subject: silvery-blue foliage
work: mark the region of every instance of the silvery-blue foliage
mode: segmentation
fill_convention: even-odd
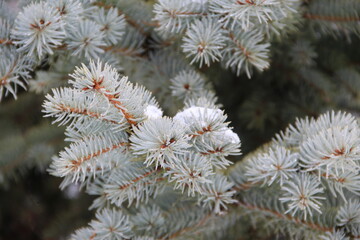
[[[56,0],[20,1],[18,14],[11,15],[0,0],[0,98],[10,94],[16,98],[18,87],[26,88],[26,83],[34,75],[30,88],[38,93],[50,90],[43,105],[44,116],[54,118],[53,123],[67,126],[65,133],[68,146],[52,159],[49,171],[52,175],[63,178],[62,189],[74,183],[79,184],[88,194],[97,196],[90,208],[97,210],[95,220],[91,221],[88,227],[77,230],[70,239],[186,239],[201,238],[218,239],[242,217],[247,217],[258,227],[287,236],[291,239],[353,239],[360,236],[359,198],[360,192],[360,129],[357,115],[343,112],[327,112],[317,118],[311,117],[296,120],[272,140],[234,165],[231,158],[241,155],[241,141],[228,122],[228,118],[206,78],[196,70],[195,63],[202,67],[218,62],[238,75],[244,73],[250,78],[254,70],[263,71],[270,66],[270,45],[295,29],[301,18],[312,19],[310,26],[326,34],[359,33],[358,21],[342,21],[357,18],[358,1],[309,1],[305,4],[298,0],[158,0],[151,9],[142,1]],[[303,67],[314,66],[317,55],[307,40],[298,40],[285,57],[298,69],[301,76],[309,76],[321,82],[320,73]],[[354,88],[356,98],[359,74],[354,69],[343,69],[336,72],[336,79]],[[328,14],[327,19],[337,16],[340,21],[325,23],[319,13]],[[40,145],[30,150],[31,156],[45,148]],[[147,84],[148,90],[137,83]],[[191,60],[184,61],[182,54]],[[162,103],[161,107],[153,95]]]
[[[240,139],[230,128],[223,111],[215,107],[211,108],[194,106],[183,109],[172,118],[164,116],[155,99],[143,87],[129,83],[126,77],[120,77],[116,70],[107,64],[91,61],[89,67],[85,65],[76,68],[69,83],[72,87],[56,89],[48,95],[43,107],[47,117],[55,117],[55,123],[69,125],[66,130],[67,140],[72,143],[60,153],[58,157],[54,157],[49,172],[57,177],[64,177],[63,187],[73,182],[81,182],[89,194],[98,195],[92,206],[98,208],[106,207],[107,203],[120,207],[147,204],[168,191],[187,193],[194,203],[200,202],[215,214],[219,214],[228,209],[227,205],[235,204],[233,185],[222,173],[216,172],[216,168],[225,168],[232,163],[226,157],[240,154]],[[120,225],[126,220],[115,211],[103,210],[97,216],[98,220],[90,223],[95,238],[110,237],[117,239],[128,235],[128,224]],[[80,230],[73,236],[74,240],[81,234],[87,235],[88,231]],[[136,225],[133,230],[142,232],[146,228]],[[112,231],[104,229],[105,225],[115,229]],[[168,184],[173,185],[173,190],[168,188]],[[145,215],[150,213],[141,208]],[[118,224],[112,222],[119,218]]]
[[[48,3],[44,2],[39,3],[33,3],[24,8],[23,12],[20,12],[15,22],[14,28],[12,31],[12,37],[14,40],[14,44],[19,45],[18,51],[27,53],[28,56],[36,56],[41,59],[46,53],[53,54],[54,48],[62,44],[65,36],[64,24],[58,11]]]
[[[224,31],[218,23],[219,19],[208,18],[204,18],[201,20],[195,20],[189,28],[184,38],[184,43],[182,46],[184,52],[189,56],[194,56],[194,57],[191,63],[195,62],[199,62],[201,68],[203,64],[209,66],[211,62],[219,60],[222,56],[220,50],[225,46],[225,42]]]
[[[269,67],[269,49],[270,45],[268,36],[276,35],[280,35],[281,30],[285,31],[287,23],[293,28],[293,24],[291,20],[294,18],[294,14],[300,11],[300,1],[294,0],[259,0],[243,1],[227,0],[201,1],[189,0],[185,1],[167,0],[162,0],[154,6],[155,19],[158,23],[157,30],[165,37],[176,35],[182,36],[183,41],[182,50],[188,57],[192,57],[191,63],[199,62],[200,67],[204,64],[209,66],[211,62],[217,61],[221,61],[225,67],[234,70],[238,75],[244,71],[250,79],[252,73],[252,68],[262,71]]]
[[[83,56],[89,59],[94,59],[98,58],[99,54],[105,53],[102,47],[106,46],[104,40],[104,34],[101,30],[101,26],[95,22],[90,20],[81,20],[77,25],[73,26],[68,30],[69,38],[67,42],[69,49],[73,51],[72,56]]]
[[[309,239],[348,239],[348,236],[357,236],[359,227],[358,219],[359,205],[358,197],[360,189],[359,180],[360,176],[358,159],[360,155],[357,151],[360,136],[357,132],[360,128],[357,118],[349,113],[331,111],[323,114],[316,118],[297,119],[294,125],[290,125],[272,141],[255,152],[232,169],[230,175],[239,190],[244,194],[240,201],[240,205],[247,210],[254,209],[261,211],[268,211],[269,215],[274,213],[278,214],[273,221],[281,221],[278,219],[287,219],[294,221],[311,222],[318,225],[317,229],[322,228],[323,235],[316,234],[308,235],[311,231],[300,231],[296,233],[295,228],[290,222],[285,221],[282,228],[275,231],[285,231],[294,234],[294,240],[298,237]],[[259,197],[259,191],[269,191],[269,197],[267,201]],[[254,221],[260,221],[265,216],[254,216]],[[342,228],[338,231],[332,230],[337,226]],[[336,199],[336,208],[334,212],[334,203]]]

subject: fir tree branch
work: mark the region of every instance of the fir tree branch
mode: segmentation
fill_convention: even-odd
[[[106,153],[124,146],[129,146],[129,143],[127,142],[121,142],[106,148],[98,150],[98,151],[87,155],[77,159],[72,160],[71,162],[72,166],[65,166],[71,168],[72,171],[76,171],[79,167],[82,164],[87,161],[88,161],[93,158],[101,156],[101,155]]]
[[[260,207],[243,202],[239,201],[237,204],[238,206],[251,210],[259,211],[277,218],[287,220],[293,222],[293,223],[301,225],[316,231],[322,232],[326,233],[324,232],[332,231],[332,227],[326,227],[319,225],[315,223],[308,222],[299,218],[292,216],[288,214],[284,214],[268,208]]]
[[[119,124],[119,122],[112,120],[104,118],[100,113],[98,113],[90,111],[87,109],[82,110],[78,108],[67,106],[63,104],[60,104],[56,106],[56,109],[62,112],[67,113],[72,113],[87,116],[93,118],[95,118],[99,120],[115,124]]]
[[[3,77],[0,78],[0,86],[3,85],[5,85],[9,83],[8,80],[11,75],[14,71],[18,63],[18,62],[19,61],[15,60],[10,68],[9,68],[8,72],[5,73]]]
[[[90,236],[89,240],[93,240],[97,235],[98,234],[94,233]]]
[[[119,8],[118,11],[119,15],[124,15],[125,17],[125,19],[128,23],[130,25],[137,29],[144,35],[148,35],[148,34],[144,28],[144,27],[139,24],[138,23],[138,22],[122,12]],[[154,21],[150,22],[140,20],[140,21],[138,20],[141,24],[146,26],[155,27],[159,26],[158,22]],[[114,7],[116,6],[109,5],[105,3],[101,2],[94,2],[93,5],[95,6],[102,7],[106,9],[109,9]]]
[[[100,48],[106,52],[116,53],[121,55],[123,56],[134,57],[138,57],[143,58],[145,57],[135,51],[135,49],[131,48],[122,47],[111,45],[108,46],[101,46]],[[67,44],[65,43],[61,45],[60,45],[55,48],[57,50],[70,51]]]
[[[92,89],[100,93],[107,98],[110,103],[117,109],[122,113],[126,120],[130,125],[136,125],[137,123],[138,122],[134,121],[135,117],[124,108],[123,103],[118,100],[117,99],[119,94],[112,94],[106,89],[102,86],[101,85],[104,80],[103,78],[101,79],[92,79],[93,83]],[[81,90],[85,91],[90,89],[89,88],[84,88]]]
[[[196,132],[198,134],[191,134],[190,136],[193,138],[195,138],[205,134],[205,133],[212,132],[211,126],[210,125],[206,127],[203,127],[203,129]]]
[[[125,185],[119,186],[119,189],[122,190],[123,190],[130,187],[134,184],[135,184],[140,181],[149,176],[162,171],[164,169],[159,168],[152,170],[145,173],[140,176],[137,177],[129,181],[131,182]],[[156,178],[155,181],[157,182],[162,181],[167,179],[165,178]],[[152,184],[154,182],[144,182],[144,185]]]
[[[0,44],[7,45],[14,45],[13,41],[9,39],[0,39]]]
[[[159,238],[161,239],[173,239],[180,236],[185,234],[189,232],[206,224],[209,219],[213,216],[213,213],[208,213],[210,214],[205,215],[200,221],[195,224],[195,225],[184,228],[174,233],[167,237],[165,236]]]
[[[246,58],[251,59],[251,53],[247,51],[247,49],[241,45],[239,41],[235,38],[234,33],[229,30],[227,31],[229,31],[228,35],[229,37],[234,43],[243,53]]]
[[[200,154],[205,156],[219,153],[223,153],[223,148],[217,148],[214,150],[209,150],[206,152],[200,152]]]
[[[167,10],[163,11],[167,13],[169,13],[172,17],[176,18],[175,17],[179,16],[183,17],[184,16],[205,16],[209,15],[207,13],[191,12],[174,11],[171,12]]]

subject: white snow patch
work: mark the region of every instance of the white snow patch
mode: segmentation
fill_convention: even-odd
[[[200,107],[190,107],[176,114],[173,119],[180,122],[186,126],[194,123],[195,121],[199,121],[205,114],[210,115],[221,115],[224,113],[219,109],[215,109]],[[235,144],[240,143],[240,139],[238,135],[229,128],[228,129],[227,127],[213,133],[215,134],[217,139],[224,142],[229,143],[229,142]],[[202,127],[206,127],[209,123],[207,123],[203,121],[200,122]]]
[[[163,115],[163,111],[159,108],[153,105],[149,105],[145,108],[144,113],[148,120],[149,119],[154,119],[161,118]]]
[[[238,135],[229,128],[224,128],[220,130],[222,131],[216,132],[214,133],[216,138],[217,139],[225,143],[231,143],[235,144],[240,143],[240,139]]]
[[[213,109],[201,107],[190,107],[176,114],[173,119],[178,121],[186,125],[194,122],[194,120],[201,119],[201,116],[204,116],[205,114],[210,115],[222,115],[222,111],[219,109]],[[201,125],[206,128],[207,124],[206,122],[205,122],[201,122]]]
[[[230,129],[228,129],[224,131],[223,134],[224,138],[228,140],[230,140],[231,143],[235,144],[240,143],[240,139],[238,135]]]

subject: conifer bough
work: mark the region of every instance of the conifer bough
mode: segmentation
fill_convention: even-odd
[[[270,67],[270,47],[297,30],[304,21],[311,29],[324,35],[349,36],[359,34],[359,18],[360,4],[356,1],[316,0],[303,2],[299,0],[159,0],[152,5],[143,1],[45,0],[36,1],[20,0],[20,12],[15,18],[7,13],[5,1],[0,0],[0,56],[7,56],[0,59],[0,99],[9,94],[16,98],[18,87],[26,88],[28,83],[32,92],[48,92],[43,107],[44,116],[53,118],[54,123],[67,126],[65,133],[68,146],[53,158],[49,170],[50,174],[63,178],[61,189],[78,182],[88,194],[97,196],[90,208],[98,210],[89,225],[74,232],[69,238],[76,240],[125,239],[228,239],[240,237],[235,230],[249,219],[259,231],[266,230],[288,239],[357,239],[360,235],[360,128],[357,116],[341,111],[329,111],[317,117],[299,119],[266,144],[234,164],[231,160],[241,154],[239,137],[232,129],[217,99],[212,86],[196,68],[195,63],[204,69],[216,61],[238,75],[245,74],[250,78],[254,70],[263,71]],[[334,101],[322,87],[323,76],[314,67],[317,54],[309,39],[304,40],[302,36],[297,39],[284,59],[292,65],[288,70],[302,80],[315,79],[310,85],[317,91],[319,97],[328,102]],[[359,75],[357,69],[349,68],[336,71],[337,81],[344,83],[356,100]],[[241,108],[253,111],[257,118],[259,114],[251,103]],[[260,100],[254,99],[255,105],[261,105]],[[340,98],[341,103],[348,101]]]
[[[54,89],[52,94],[48,94],[44,106],[45,116],[55,118],[54,123],[69,124],[65,135],[72,136],[80,135],[80,139],[74,139],[71,144],[54,159],[50,167],[51,174],[65,178],[63,187],[72,182],[82,182],[89,193],[100,187],[105,193],[106,200],[122,209],[127,201],[130,207],[133,201],[143,206],[156,207],[149,200],[169,191],[170,183],[177,189],[187,192],[192,202],[202,204],[204,212],[219,214],[228,208],[228,204],[235,204],[233,185],[222,173],[216,171],[216,169],[228,167],[231,163],[226,157],[240,154],[240,138],[229,128],[223,111],[194,105],[187,107],[176,114],[173,118],[163,117],[156,101],[147,90],[140,86],[131,84],[125,77],[120,77],[115,69],[106,64],[90,61],[90,68],[84,65],[76,70],[69,82],[73,87]],[[133,225],[124,220],[124,225],[118,227],[124,232],[100,231],[102,224],[109,224],[110,219],[122,218],[123,211],[105,210],[97,215],[99,221],[104,218],[102,223],[90,224],[97,236],[110,236],[115,239],[122,239],[122,235],[127,237],[125,229]],[[96,208],[103,209],[108,204],[104,203]]]

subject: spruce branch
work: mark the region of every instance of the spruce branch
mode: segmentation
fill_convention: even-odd
[[[39,3],[33,3],[23,9],[25,10],[20,13],[15,22],[15,26],[11,33],[14,44],[15,44],[21,47],[17,50],[21,52],[26,52],[28,56],[35,56],[41,59],[46,53],[53,54],[53,49],[57,46],[61,45],[65,37],[64,24],[60,19],[60,15],[54,7],[44,1]]]
[[[129,25],[130,25],[136,29],[142,34],[146,36],[147,35],[148,35],[146,30],[143,25],[151,27],[155,27],[158,26],[157,22],[152,22],[135,19],[134,19],[129,15],[125,14],[124,12],[119,9],[118,10],[118,15],[123,16]],[[94,2],[93,5],[101,7],[105,9],[111,9],[115,7],[113,5],[109,5],[105,3],[101,2]],[[140,24],[138,22],[139,20]]]
[[[30,77],[30,71],[32,64],[33,64],[31,60],[19,54],[12,48],[9,49],[5,48],[0,48],[0,54],[8,57],[0,60],[0,101],[4,95],[8,95],[6,94],[11,93],[16,100],[16,94],[18,86],[22,87],[22,88],[26,89],[25,84]]]
[[[304,226],[311,229],[325,233],[332,230],[331,228],[326,227],[300,219],[289,214],[285,214],[274,210],[256,206],[246,202],[238,202],[238,207],[243,208],[253,211],[259,212],[260,214],[264,214],[269,215],[274,218],[283,219],[290,222]]]
[[[124,148],[130,144],[126,140],[118,136],[111,138],[104,136],[97,136],[84,141],[71,144],[69,148],[65,148],[66,151],[60,152],[60,158],[55,158],[51,166],[51,173],[57,176],[63,177],[67,175],[72,175],[75,182],[81,179],[83,182],[88,173],[95,173],[97,171],[101,171],[112,166],[116,160],[113,160],[117,154],[123,154]]]
[[[49,173],[64,179],[59,188],[63,189],[76,183],[89,194],[96,196],[90,208],[97,210],[95,219],[72,235],[70,239],[181,239],[194,238],[225,239],[233,237],[232,229],[242,228],[241,221],[249,219],[259,231],[263,230],[290,239],[356,239],[359,235],[360,151],[358,108],[358,68],[347,63],[354,61],[355,56],[342,56],[342,49],[322,63],[324,52],[321,36],[329,34],[351,37],[359,32],[356,10],[360,7],[356,0],[339,1],[261,0],[170,0],[148,1],[53,0],[21,1],[18,15],[14,17],[4,13],[6,9],[0,0],[0,96],[12,94],[16,99],[18,87],[25,88],[31,76],[30,89],[37,92],[46,92],[55,87],[46,97],[43,106],[44,117],[52,117],[55,124],[68,126],[65,131],[67,145],[51,162]],[[231,104],[243,103],[237,114],[242,116],[250,129],[264,128],[260,138],[264,141],[271,129],[267,122],[280,129],[286,120],[305,112],[313,116],[297,120],[272,140],[233,165],[233,157],[242,155],[240,138],[234,131],[213,90],[225,84],[215,81],[214,88],[204,76],[229,78],[216,68],[201,67],[217,62],[239,75],[245,73],[253,81],[244,83],[245,94],[239,98],[229,93]],[[8,144],[5,139],[0,150],[7,158],[13,154],[15,161],[1,166],[1,171],[11,171],[25,156],[45,158],[54,151],[53,144],[40,142],[23,153],[16,150],[28,143],[15,133]],[[345,105],[351,112],[332,111],[317,115],[329,106],[338,109]],[[279,74],[272,71],[262,73],[261,77],[253,74],[254,69],[262,72],[270,67],[270,60]],[[280,96],[269,98],[285,91],[287,97],[285,102]],[[257,143],[245,142],[246,151]],[[7,135],[14,134],[4,124]],[[202,68],[200,74],[196,69],[195,62]],[[245,138],[250,131],[244,131],[240,128]],[[308,107],[305,102],[313,102],[314,106]],[[0,171],[0,180],[6,175]]]
[[[227,68],[232,68],[236,70],[237,75],[239,75],[241,71],[245,71],[248,77],[250,78],[252,73],[251,69],[252,65],[261,71],[269,67],[269,62],[267,61],[270,43],[263,43],[263,37],[261,33],[251,32],[243,32],[235,33],[230,31],[227,36],[228,42],[228,47],[223,50],[223,60],[225,63]]]

